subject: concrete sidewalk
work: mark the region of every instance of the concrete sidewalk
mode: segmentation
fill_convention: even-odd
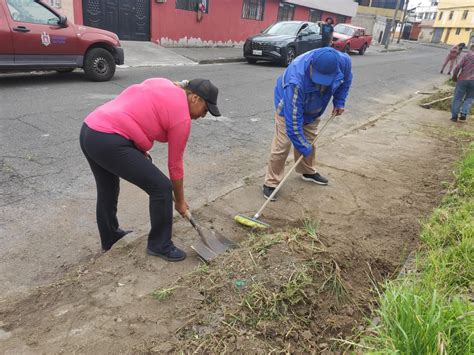
[[[132,41],[120,41],[125,53],[125,63],[122,67],[150,67],[157,66],[180,65],[196,65],[196,62],[176,53],[169,49],[160,46],[152,42]]]
[[[218,63],[237,62],[245,61],[242,48],[236,47],[189,48],[166,48],[151,42],[129,41],[121,41],[125,54],[125,63],[122,67],[146,67],[176,65],[190,65]]]

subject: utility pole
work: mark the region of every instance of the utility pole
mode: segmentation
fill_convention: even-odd
[[[395,23],[396,25],[396,16],[397,16],[401,1],[402,0],[397,0],[396,8],[394,14],[393,19],[391,23],[391,25],[392,27]],[[388,36],[386,36],[385,50],[389,49],[388,48],[391,37],[390,33]],[[404,0],[407,1],[408,3],[408,0]],[[396,27],[395,28],[396,30]]]
[[[400,43],[400,40],[402,36],[406,21],[407,10],[408,6],[409,0],[406,0],[405,2],[405,6],[403,15],[401,29],[398,37],[397,44]]]

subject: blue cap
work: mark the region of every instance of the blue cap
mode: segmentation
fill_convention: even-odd
[[[311,62],[312,66],[312,74],[311,78],[313,82],[320,85],[329,86],[333,83],[337,75],[338,71],[338,55],[334,49],[330,48],[324,48],[316,51]]]

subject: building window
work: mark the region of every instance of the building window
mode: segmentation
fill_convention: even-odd
[[[264,9],[265,5],[265,0],[243,0],[242,14],[242,18],[246,19],[263,20]]]
[[[461,28],[457,28],[456,31],[456,35],[459,35],[461,32]]]
[[[323,20],[322,19],[322,11],[314,9],[310,9],[309,17],[309,21],[317,23],[316,22]]]
[[[179,9],[193,11],[197,11],[198,7],[199,4],[203,4],[205,7],[205,13],[208,13],[209,3],[208,5],[209,1],[207,0],[176,0],[176,9]]]
[[[371,8],[372,7],[393,9],[395,9],[397,4],[397,0],[372,0]],[[402,10],[405,2],[405,0],[401,0],[400,2],[399,9]]]
[[[289,21],[293,20],[294,16],[294,5],[290,4],[282,3],[280,3],[277,17],[277,21]]]
[[[439,15],[438,20],[441,20],[443,15],[443,12],[440,12]]]
[[[46,3],[51,6],[55,8],[61,8],[61,0],[48,0]]]
[[[452,20],[454,13],[454,11],[450,11],[449,17],[448,20]]]
[[[340,15],[336,15],[336,24],[343,23],[347,22],[346,21],[346,16]]]
[[[470,10],[465,10],[463,13],[462,19],[464,20],[467,19],[469,11]]]

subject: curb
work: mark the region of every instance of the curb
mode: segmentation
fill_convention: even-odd
[[[408,48],[398,48],[394,49],[384,49],[380,51],[380,53],[395,52],[404,51],[410,49]]]
[[[226,58],[206,59],[200,60],[196,63],[201,64],[210,64],[227,63],[242,62],[246,62],[246,59],[243,57],[237,57],[233,58]]]

